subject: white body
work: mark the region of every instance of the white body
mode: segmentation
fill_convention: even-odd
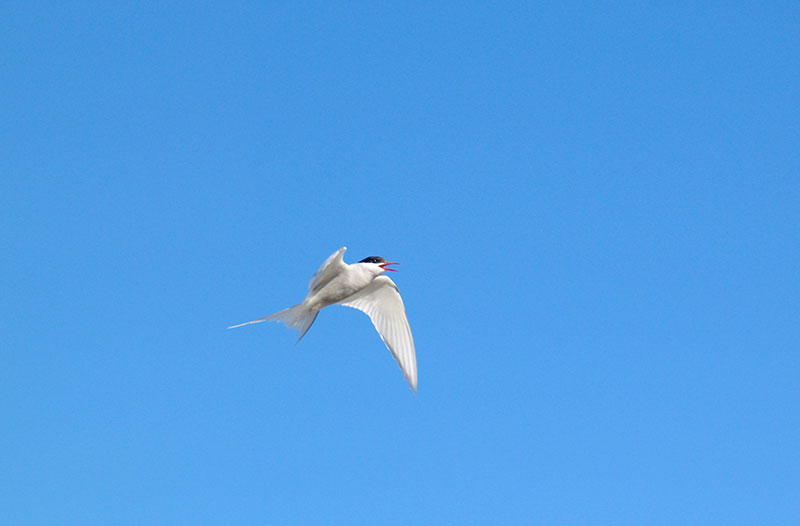
[[[328,257],[311,279],[307,296],[300,304],[269,316],[234,326],[230,328],[266,321],[279,321],[301,333],[298,342],[309,329],[321,309],[332,304],[338,304],[358,309],[366,313],[370,318],[382,339],[396,359],[413,390],[417,391],[417,369],[414,342],[406,316],[403,302],[396,285],[391,279],[383,275],[387,270],[381,264],[364,262],[348,264],[342,260],[347,247],[343,247]]]

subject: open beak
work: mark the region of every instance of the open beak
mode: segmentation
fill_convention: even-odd
[[[392,268],[388,268],[387,265],[395,265],[400,263],[394,262],[385,262],[385,263],[378,265],[381,267],[386,271],[397,271],[397,270]]]

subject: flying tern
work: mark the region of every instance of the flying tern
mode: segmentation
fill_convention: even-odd
[[[398,264],[375,256],[366,258],[354,264],[344,263],[343,256],[348,247],[342,247],[327,258],[311,279],[307,296],[301,303],[272,315],[229,327],[229,329],[266,321],[280,322],[300,333],[298,343],[310,328],[322,308],[336,304],[361,310],[368,315],[384,343],[392,353],[413,390],[417,392],[417,370],[414,341],[407,319],[403,302],[396,285],[384,272],[396,270],[387,266]]]

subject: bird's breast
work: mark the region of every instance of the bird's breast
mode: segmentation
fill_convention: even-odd
[[[373,278],[373,276],[362,275],[362,273],[348,272],[350,273],[343,273],[333,279],[315,294],[310,300],[312,308],[320,309],[329,305],[337,303],[351,296],[368,285]]]

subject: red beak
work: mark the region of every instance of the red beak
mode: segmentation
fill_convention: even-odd
[[[395,265],[400,263],[394,262],[385,262],[385,263],[378,265],[381,267],[386,271],[397,271],[397,270],[392,268],[388,268],[387,265]]]

